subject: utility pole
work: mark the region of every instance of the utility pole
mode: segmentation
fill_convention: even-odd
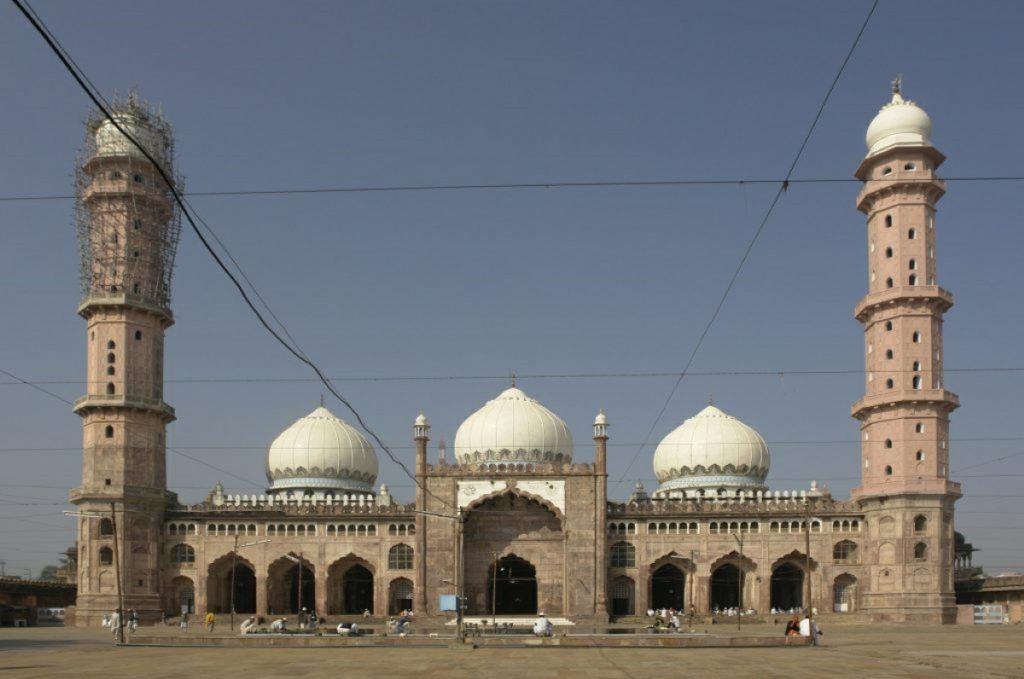
[[[694,625],[695,607],[693,598],[695,594],[695,581],[697,569],[696,566],[696,559],[699,554],[698,550],[690,549],[690,556],[691,569],[690,584],[689,609],[689,632],[694,634]]]
[[[232,632],[234,628],[235,610],[235,597],[236,593],[235,584],[235,579],[237,564],[237,554],[239,549],[247,547],[271,542],[270,539],[261,540],[240,545],[238,543],[238,535],[236,531],[234,538],[234,548],[232,554],[231,586],[230,597],[230,629]],[[301,575],[301,565],[300,567],[300,577]]]
[[[115,569],[115,578],[117,590],[117,601],[118,627],[116,631],[116,635],[117,643],[124,643],[124,625],[123,594],[121,578],[121,571],[119,542],[116,517],[116,509],[115,505],[112,501],[110,504],[113,548],[113,558]]]
[[[735,532],[733,535],[739,546],[739,560],[740,562],[738,570],[738,599],[737,622],[737,630],[740,631],[743,611],[743,590],[745,577],[745,573],[743,569],[743,548],[742,523],[738,530],[738,536]]]
[[[496,630],[496,594],[498,559],[498,555],[495,551],[493,554],[492,581],[492,627]]]
[[[806,601],[806,605],[808,613],[809,631],[812,645],[817,645],[817,640],[815,632],[814,613],[812,600],[810,541],[811,517],[810,509],[811,499],[809,496],[805,501],[805,559]]]
[[[463,508],[459,506],[457,522],[458,539],[457,550],[458,557],[457,564],[457,638],[459,642],[464,643],[465,641],[464,618],[465,594],[464,551],[464,532],[465,512]]]

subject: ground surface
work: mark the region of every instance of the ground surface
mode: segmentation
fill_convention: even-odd
[[[533,679],[576,677],[633,677],[640,679],[679,677],[823,677],[910,678],[954,677],[976,679],[987,677],[1024,677],[1024,626],[942,627],[834,625],[825,630],[824,645],[815,648],[728,649],[629,649],[497,648],[490,649],[400,648],[261,649],[113,647],[108,630],[69,628],[0,629],[0,677],[146,677],[209,677],[224,678],[301,677],[431,677],[489,679],[512,676]],[[753,634],[775,633],[764,625]],[[715,630],[716,635],[735,633]]]

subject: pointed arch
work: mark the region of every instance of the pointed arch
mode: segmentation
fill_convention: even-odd
[[[467,514],[480,507],[484,504],[498,499],[504,496],[520,498],[540,505],[552,513],[558,519],[560,528],[564,530],[565,518],[561,510],[548,500],[540,496],[521,489],[513,483],[509,483],[505,488],[501,488],[475,499],[464,508]]]
[[[329,564],[327,571],[327,614],[360,614],[367,610],[374,614],[374,587],[378,569],[373,562],[351,552]]]
[[[292,555],[286,556],[282,555],[268,566],[267,589],[268,607],[278,613],[296,613],[303,607],[311,609],[315,606],[315,568],[311,562],[304,557]],[[300,563],[295,563],[289,556],[300,559]]]
[[[255,567],[253,563],[240,554],[234,554],[230,552],[211,562],[207,568],[206,610],[218,613],[227,613],[231,612],[232,596],[232,583],[234,587],[234,604],[236,612],[254,613],[256,604],[256,586]]]

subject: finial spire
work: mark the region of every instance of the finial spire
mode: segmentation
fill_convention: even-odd
[[[321,393],[320,398],[320,407],[324,407],[325,405],[324,397],[323,393]]]
[[[510,371],[510,373],[511,387],[515,388],[516,386],[516,376],[514,372]]]
[[[713,406],[714,404],[714,400],[713,393],[709,394],[708,404],[709,406]]]
[[[892,90],[893,94],[901,94],[902,75],[897,73],[897,76],[893,79],[892,84]]]

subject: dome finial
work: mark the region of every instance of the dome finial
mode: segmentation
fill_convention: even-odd
[[[511,387],[515,388],[516,386],[516,376],[514,371],[510,371],[510,375]]]
[[[325,405],[324,395],[325,394],[321,393],[320,398],[320,407],[324,407]]]
[[[714,400],[713,393],[709,393],[708,405],[713,406],[714,404]]]
[[[892,82],[892,91],[894,95],[902,94],[901,93],[902,75],[898,73]]]

